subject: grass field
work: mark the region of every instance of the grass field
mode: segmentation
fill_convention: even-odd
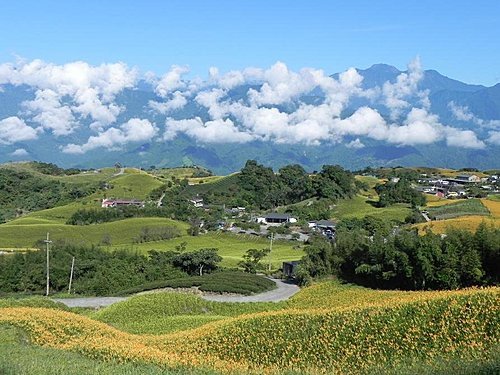
[[[334,209],[334,219],[353,218],[363,218],[364,216],[371,215],[386,220],[403,221],[410,211],[409,205],[403,204],[397,204],[387,207],[379,208],[369,203],[374,201],[363,195],[357,195],[352,199],[340,200]],[[376,200],[378,200],[378,196]]]
[[[188,224],[168,219],[160,218],[134,218],[118,221],[93,225],[77,226],[48,222],[43,222],[44,219],[34,219],[28,218],[1,225],[0,226],[0,239],[1,247],[10,248],[30,248],[38,241],[44,239],[48,231],[52,240],[66,240],[84,244],[99,244],[105,235],[110,237],[112,245],[121,247],[125,245],[132,245],[135,237],[137,237],[143,227],[151,227],[176,226],[184,232],[188,228]]]
[[[161,241],[136,244],[130,247],[132,250],[144,253],[150,250],[175,250],[175,247],[185,242],[187,251],[191,251],[203,248],[215,248],[219,249],[219,253],[223,258],[222,265],[228,267],[237,267],[238,263],[247,250],[252,248],[261,249],[269,247],[269,241],[261,238],[249,235],[239,235],[219,233],[210,233],[205,235],[195,236],[184,236],[165,241]],[[273,268],[281,267],[283,261],[296,260],[300,259],[305,254],[301,248],[294,248],[299,244],[295,242],[277,241],[273,243],[272,253],[263,260],[267,263],[270,258]]]
[[[410,373],[415,369],[431,372],[448,362],[458,373],[471,369],[494,370],[500,344],[500,288],[439,292],[414,292],[380,291],[340,284],[334,281],[325,281],[304,289],[288,302],[275,303],[237,304],[209,302],[192,295],[165,293],[138,296],[87,316],[82,316],[66,311],[42,308],[9,307],[0,309],[0,320],[22,330],[33,343],[45,348],[28,347],[34,357],[31,361],[45,369],[39,358],[45,358],[48,363],[61,356],[61,363],[66,363],[66,358],[75,358],[75,367],[92,358],[107,362],[90,361],[87,366],[115,366],[117,360],[145,367],[145,373],[156,365],[193,373],[208,368],[225,373],[304,373],[326,374],[339,373]],[[20,347],[14,338],[17,332],[8,328],[0,330],[0,336],[9,338],[10,346],[0,346],[0,354]],[[138,333],[133,335],[100,322],[96,318],[121,329]],[[87,358],[79,357],[67,351],[84,354]],[[19,359],[20,365],[27,366],[26,360]]]

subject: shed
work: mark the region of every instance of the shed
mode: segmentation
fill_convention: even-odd
[[[286,277],[294,277],[297,266],[300,264],[300,261],[286,261],[288,262],[283,262],[283,275]]]

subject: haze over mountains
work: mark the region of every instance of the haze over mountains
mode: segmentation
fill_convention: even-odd
[[[98,167],[115,163],[139,166],[175,166],[192,163],[205,166],[221,174],[240,169],[247,159],[256,159],[262,163],[276,167],[297,162],[311,170],[319,169],[322,164],[338,164],[351,169],[372,166],[418,165],[452,167],[498,168],[500,153],[500,84],[490,87],[468,84],[447,77],[434,70],[423,70],[417,58],[403,72],[390,65],[376,64],[367,69],[352,69],[334,75],[308,67],[294,73],[281,61],[266,69],[251,68],[222,74],[212,67],[206,80],[186,78],[187,68],[174,65],[164,76],[143,75],[122,63],[91,66],[84,62],[56,65],[37,60],[0,64],[0,161],[37,160],[56,163],[66,167]]]

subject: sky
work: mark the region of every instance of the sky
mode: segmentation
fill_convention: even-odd
[[[58,1],[19,1],[2,2],[0,12],[0,63],[14,61],[18,56],[29,60],[40,59],[57,65],[80,60],[94,65],[121,61],[144,72],[151,71],[161,75],[173,65],[189,66],[191,76],[207,77],[210,66],[216,66],[221,73],[251,66],[266,68],[280,60],[296,71],[306,66],[321,69],[329,74],[344,71],[349,67],[366,68],[375,63],[388,63],[404,71],[408,62],[418,55],[425,69],[435,69],[445,75],[462,81],[490,86],[500,82],[500,21],[500,2],[496,0],[472,1],[325,1],[262,0],[178,1],[129,0],[113,1],[74,0]]]

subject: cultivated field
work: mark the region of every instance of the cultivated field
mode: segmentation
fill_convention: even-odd
[[[482,206],[486,208],[490,215],[478,215],[472,214],[444,220],[439,220],[415,225],[420,231],[424,231],[426,228],[430,228],[434,233],[445,233],[448,228],[456,228],[465,229],[471,231],[475,231],[482,222],[495,227],[500,228],[500,201],[488,199],[489,198],[479,200]],[[453,205],[445,205],[438,208],[444,208],[453,207]],[[473,204],[477,207],[477,202]]]
[[[273,304],[235,304],[204,301],[195,296],[171,293],[164,293],[139,296],[86,316],[58,309],[13,306],[0,308],[0,321],[21,329],[33,343],[45,348],[26,347],[34,358],[7,362],[8,366],[26,368],[44,358],[48,364],[59,361],[63,364],[74,357],[76,368],[86,362],[91,368],[101,366],[117,373],[120,369],[116,362],[132,363],[148,372],[154,373],[159,367],[171,369],[172,373],[285,373],[401,373],[411,373],[418,365],[419,373],[433,373],[445,364],[463,371],[471,368],[491,372],[499,355],[500,333],[500,289],[495,288],[440,292],[414,292],[378,291],[326,281],[306,288],[289,301]],[[1,357],[18,346],[17,331],[1,327],[0,336],[12,342],[11,346],[0,345]],[[86,358],[105,360],[97,363]]]

